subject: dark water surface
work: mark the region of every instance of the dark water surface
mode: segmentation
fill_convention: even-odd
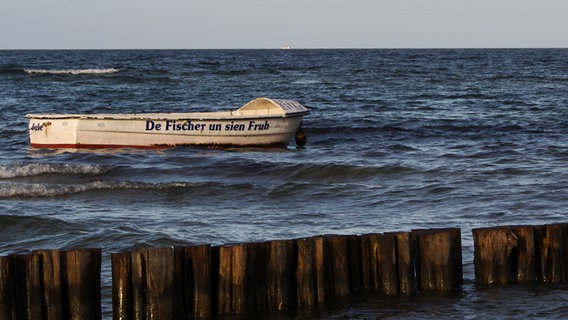
[[[477,289],[474,284],[471,228],[515,224],[540,224],[566,222],[568,181],[568,49],[513,50],[260,50],[0,51],[0,242],[0,255],[29,250],[99,247],[103,249],[103,288],[105,316],[110,317],[110,253],[140,247],[261,241],[327,234],[357,234],[455,226],[462,229],[465,286],[461,294],[439,297],[388,298],[373,296],[351,297],[326,308],[302,311],[291,318],[349,319],[388,318],[567,318],[568,291],[564,287],[532,286]],[[258,96],[294,99],[312,109],[303,122],[309,139],[306,147],[277,150],[230,150],[187,148],[159,150],[42,150],[29,148],[26,113],[107,113],[233,110]]]

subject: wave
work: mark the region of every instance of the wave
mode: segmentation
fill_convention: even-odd
[[[81,185],[66,186],[60,185],[32,184],[5,184],[0,190],[0,199],[3,198],[7,199],[12,198],[27,198],[50,197],[60,196],[84,192],[90,188],[89,184]]]
[[[407,167],[395,164],[382,166],[357,166],[345,164],[312,164],[310,165],[297,165],[287,170],[289,175],[293,176],[297,180],[314,180],[320,182],[335,182],[352,181],[350,182],[372,179],[392,175],[403,175],[415,171],[411,167]]]
[[[125,182],[108,182],[96,181],[83,184],[74,184],[70,185],[58,184],[30,183],[32,184],[22,183],[5,185],[0,191],[0,198],[41,197],[54,197],[81,193],[100,190],[123,189],[136,189],[147,188],[151,185],[141,183]]]
[[[375,165],[370,162],[357,164],[343,163],[291,163],[287,164],[281,163],[276,164],[272,163],[251,162],[245,165],[240,165],[238,170],[234,167],[232,173],[235,176],[246,176],[256,180],[258,184],[262,180],[270,181],[272,185],[277,180],[281,183],[294,182],[319,185],[323,184],[348,182],[355,183],[377,179],[382,179],[389,176],[398,176],[407,175],[415,173],[417,169],[410,166],[406,166],[399,164],[395,164]]]
[[[0,199],[19,198],[31,198],[54,197],[66,196],[96,191],[149,191],[174,190],[187,191],[187,189],[194,190],[202,190],[211,187],[220,187],[215,183],[201,182],[173,182],[153,183],[130,181],[94,181],[80,184],[57,184],[35,183],[10,183],[0,184]]]
[[[46,174],[80,175],[98,175],[106,173],[113,169],[113,168],[109,166],[82,164],[50,164],[34,163],[28,164],[15,163],[6,165],[0,164],[0,179],[9,179],[38,176]]]
[[[94,68],[80,69],[40,69],[26,68],[22,70],[28,74],[44,74],[63,75],[67,74],[74,75],[79,75],[92,74],[96,75],[101,74],[109,74],[116,73],[121,71],[121,69],[113,68],[108,68],[98,69]]]
[[[42,215],[36,216],[16,215],[0,214],[0,234],[6,235],[10,233],[10,237],[16,237],[19,233],[20,235],[31,230],[35,230],[39,231],[38,234],[44,232],[55,229],[68,230],[75,227],[72,223],[57,219],[56,218]]]

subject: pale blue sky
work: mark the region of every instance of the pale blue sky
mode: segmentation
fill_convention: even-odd
[[[0,49],[96,49],[179,48],[195,49],[206,48],[278,48],[285,44],[295,48],[389,48],[552,47],[568,47],[568,0],[172,0],[3,0],[0,4]]]

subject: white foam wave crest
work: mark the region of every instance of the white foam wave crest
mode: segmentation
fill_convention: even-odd
[[[120,72],[122,70],[115,68],[109,68],[99,69],[89,68],[87,69],[24,69],[25,72],[29,74],[54,74],[58,75],[65,74],[77,75],[88,74],[108,74]]]
[[[89,184],[68,186],[39,184],[11,184],[3,186],[0,190],[0,198],[30,197],[34,198],[39,197],[52,197],[83,192],[89,189]]]
[[[61,174],[76,175],[80,174],[87,175],[96,175],[103,174],[111,170],[111,167],[107,166],[84,164],[52,164],[32,163],[30,164],[12,164],[4,165],[0,164],[0,179],[10,179],[22,177],[28,177],[37,176],[45,174]]]
[[[51,197],[64,196],[92,191],[107,190],[150,190],[170,188],[184,188],[194,185],[190,183],[180,182],[161,183],[157,184],[126,181],[115,182],[115,181],[95,181],[83,184],[73,184],[69,185],[59,184],[52,184],[32,183],[0,184],[0,198],[28,198]]]

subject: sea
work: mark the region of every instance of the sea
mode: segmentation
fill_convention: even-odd
[[[568,49],[278,49],[258,50],[0,50],[0,256],[40,249],[102,248],[102,317],[112,318],[110,254],[139,248],[253,242],[334,234],[354,235],[431,228],[458,227],[462,234],[464,281],[461,291],[452,294],[397,297],[363,294],[337,299],[329,305],[268,318],[297,319],[563,319],[568,317],[568,285],[513,285],[481,288],[474,281],[472,228],[511,225],[538,225],[568,222]],[[256,97],[294,99],[311,110],[302,123],[308,142],[301,148],[293,143],[282,149],[224,149],[184,147],[152,150],[126,149],[37,149],[29,146],[27,113],[125,113],[219,111],[238,108]]]

